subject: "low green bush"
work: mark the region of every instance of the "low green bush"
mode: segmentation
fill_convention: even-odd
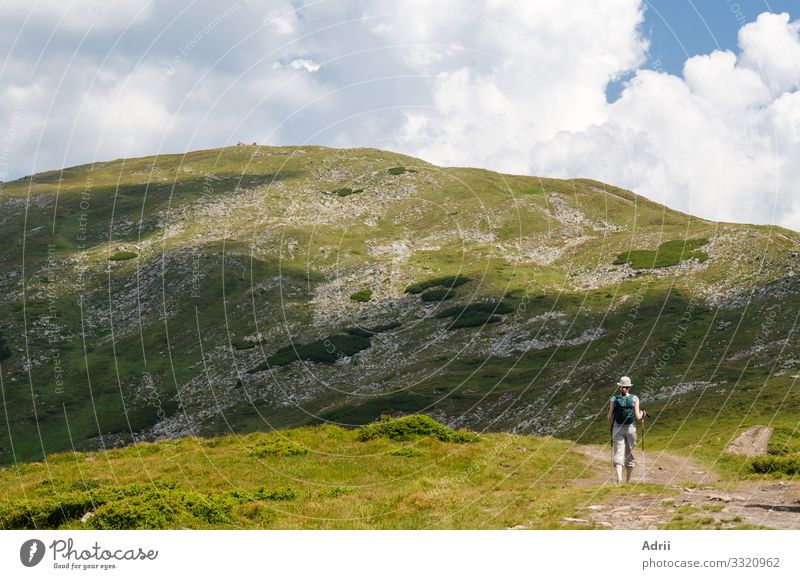
[[[613,263],[620,265],[628,262],[632,269],[652,269],[668,267],[678,265],[681,261],[694,258],[701,262],[706,261],[709,257],[707,253],[698,249],[710,241],[704,237],[699,239],[673,240],[662,243],[656,250],[634,250],[618,254]]]
[[[397,167],[392,167],[388,169],[387,170],[388,173],[392,175],[398,175],[402,174],[406,172],[406,168],[403,166],[395,166]]]
[[[345,333],[351,335],[365,337],[369,338],[373,336],[399,327],[403,325],[398,322],[390,322],[390,323],[377,326],[370,328],[366,328],[352,327],[345,329]]]
[[[445,442],[472,442],[478,439],[477,434],[462,430],[456,431],[423,414],[415,414],[404,417],[394,418],[384,415],[378,420],[362,427],[358,430],[357,439],[361,441],[367,441],[379,438],[387,438],[393,440],[408,440],[417,436],[432,437]]]
[[[363,192],[363,189],[353,189],[345,187],[346,188],[341,188],[333,191],[332,193],[341,197],[345,197],[351,195]]]
[[[461,306],[455,306],[448,308],[437,314],[437,318],[455,317],[476,314],[497,314],[501,315],[510,313],[515,309],[511,305],[505,302],[500,301],[498,302],[476,302]]]
[[[350,334],[340,334],[309,343],[292,346],[287,346],[278,350],[263,363],[249,370],[248,373],[255,373],[272,367],[286,365],[299,360],[323,363],[332,363],[342,357],[351,356],[370,347],[371,343],[368,337]]]
[[[767,456],[756,457],[750,460],[749,469],[752,473],[759,474],[786,475],[796,475],[800,474],[800,455],[780,456],[775,456],[771,455]]]
[[[259,342],[247,341],[240,339],[233,339],[232,342],[233,348],[238,351],[242,351],[251,349],[257,346]]]
[[[451,289],[443,288],[437,288],[428,290],[421,294],[421,300],[425,302],[436,302],[445,300],[453,298],[455,295],[455,291]]]
[[[502,315],[510,313],[514,310],[513,306],[505,302],[478,302],[460,306],[454,306],[446,309],[436,315],[437,318],[444,318],[451,317],[455,319],[446,329],[452,330],[469,327],[478,327],[487,324],[497,323],[503,320]]]
[[[455,319],[447,328],[449,330],[471,327],[479,327],[488,324],[502,322],[502,318],[500,316],[486,313],[475,313],[461,316]]]
[[[129,260],[137,257],[137,253],[131,251],[119,250],[107,258],[111,261],[118,261]]]
[[[85,515],[90,514],[83,527],[90,529],[124,530],[129,529],[164,529],[182,527],[201,527],[211,524],[232,523],[234,509],[240,505],[257,501],[281,501],[297,499],[298,494],[291,488],[268,489],[261,487],[255,489],[205,494],[180,488],[173,483],[157,481],[151,484],[132,484],[58,493],[42,498],[19,499],[0,503],[0,529],[56,529],[66,524],[73,525]]]
[[[366,289],[354,293],[350,295],[350,300],[363,303],[371,301],[372,296],[372,289]]]
[[[429,288],[440,287],[450,289],[461,286],[471,280],[469,277],[461,275],[456,275],[454,276],[444,276],[432,278],[427,280],[409,285],[404,291],[411,294],[420,294]]]

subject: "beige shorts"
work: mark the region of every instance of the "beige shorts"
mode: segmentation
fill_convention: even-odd
[[[635,457],[634,452],[636,445],[636,427],[635,423],[627,425],[619,425],[615,423],[612,431],[613,449],[612,465],[623,465],[630,468],[635,467]]]

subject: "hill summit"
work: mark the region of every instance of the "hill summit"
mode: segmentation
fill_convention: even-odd
[[[373,149],[241,146],[183,154],[119,160],[42,173],[2,185],[0,237],[0,357],[7,428],[0,431],[0,462],[36,460],[55,450],[98,448],[178,436],[266,430],[330,422],[346,425],[366,424],[384,414],[426,413],[454,428],[558,435],[594,442],[603,438],[605,406],[620,374],[634,377],[634,389],[674,442],[697,439],[686,421],[732,425],[743,416],[779,416],[788,424],[796,423],[793,383],[797,372],[798,252],[799,234],[782,228],[711,222],[672,210],[626,190],[587,179],[560,180],[436,166],[411,157]]]

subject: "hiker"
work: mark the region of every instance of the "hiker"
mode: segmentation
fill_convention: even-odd
[[[617,482],[622,483],[622,469],[624,464],[626,471],[625,482],[630,481],[635,462],[634,450],[636,446],[636,421],[641,421],[646,415],[646,411],[640,410],[638,397],[630,393],[632,383],[629,377],[623,376],[617,384],[620,392],[611,397],[607,419],[613,425],[611,430],[613,447],[613,454],[612,463],[615,469]]]

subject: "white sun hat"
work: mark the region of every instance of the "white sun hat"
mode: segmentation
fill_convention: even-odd
[[[617,386],[622,387],[626,387],[630,388],[632,385],[631,380],[628,376],[623,376],[617,384]]]

